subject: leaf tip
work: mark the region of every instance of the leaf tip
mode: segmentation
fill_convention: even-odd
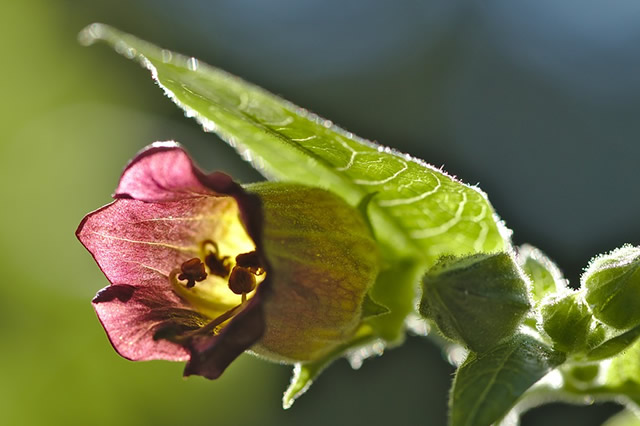
[[[292,407],[293,404],[298,397],[305,393],[312,383],[312,377],[308,373],[308,371],[304,371],[302,364],[298,363],[294,365],[293,374],[289,386],[283,396],[282,403],[283,409],[287,410]]]
[[[100,23],[92,23],[80,31],[77,38],[79,43],[84,46],[91,46],[97,41],[104,39],[105,35],[109,28],[107,25]]]

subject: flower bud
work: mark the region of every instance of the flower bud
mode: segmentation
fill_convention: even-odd
[[[423,293],[420,305],[420,311],[423,316],[433,321],[444,336],[463,345],[476,352],[483,352],[492,348],[502,340],[513,334],[530,308],[525,279],[520,270],[508,253],[480,254],[462,258],[448,257],[444,258],[423,277]]]
[[[556,349],[569,353],[579,351],[585,348],[588,344],[588,340],[592,323],[592,316],[586,304],[579,297],[578,293],[572,293],[565,296],[547,301],[541,308],[542,320],[542,327],[546,333],[552,340]]]
[[[624,330],[629,329],[640,323],[640,248],[627,245],[593,259],[582,278],[582,284],[586,290],[585,298],[589,305],[594,316],[604,323],[617,329]]]

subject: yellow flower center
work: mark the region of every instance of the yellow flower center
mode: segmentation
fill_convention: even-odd
[[[196,310],[212,319],[216,327],[208,327],[215,331],[226,322],[242,310],[244,304],[253,296],[258,285],[264,280],[266,275],[252,240],[246,232],[237,214],[225,214],[216,233],[220,240],[206,239],[199,243],[199,256],[185,261],[170,273],[169,280],[174,291]]]

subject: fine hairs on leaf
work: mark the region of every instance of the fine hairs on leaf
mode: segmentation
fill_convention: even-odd
[[[354,321],[344,339],[312,359],[280,361],[294,364],[294,376],[282,402],[287,409],[334,360],[361,351],[364,357],[403,342],[408,318],[419,315],[444,337],[432,337],[435,344],[466,347],[467,357],[457,370],[450,395],[450,425],[455,426],[487,426],[506,418],[515,421],[526,401],[566,400],[571,401],[605,400],[624,401],[630,408],[609,424],[637,424],[640,410],[640,248],[629,244],[593,260],[583,276],[579,290],[570,291],[558,267],[541,251],[526,244],[515,250],[511,245],[511,233],[496,215],[485,193],[418,159],[361,138],[300,107],[210,65],[151,44],[103,24],[92,24],[81,32],[79,41],[87,46],[101,40],[127,58],[140,62],[168,97],[190,117],[196,119],[206,132],[216,133],[270,180],[289,182],[311,190],[326,190],[341,200],[346,211],[354,211],[368,245],[362,258],[379,259],[375,277],[356,296],[340,287],[326,299],[336,306],[347,307]],[[308,229],[295,235],[299,250],[311,252],[306,242],[322,245],[324,234]],[[540,380],[551,372],[562,379],[550,386],[541,386]],[[287,197],[280,198],[277,211],[293,223],[296,218],[285,216]],[[358,250],[338,244],[345,259]],[[291,235],[285,227],[272,241],[280,241]],[[352,276],[362,263],[349,257]],[[170,288],[165,297],[183,304]],[[199,341],[175,358],[183,360]],[[282,274],[295,278],[301,273],[288,269]],[[310,296],[302,292],[297,302],[304,304]],[[194,172],[196,177],[206,183],[208,177]],[[258,353],[259,341],[248,350]],[[189,287],[200,288],[193,279]],[[196,258],[193,266],[203,268]],[[206,362],[206,350],[199,361]],[[304,214],[320,214],[312,209]],[[338,264],[330,272],[340,272]]]

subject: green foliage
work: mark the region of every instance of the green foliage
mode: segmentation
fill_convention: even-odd
[[[335,193],[360,210],[381,252],[380,272],[366,297],[362,315],[362,326],[355,337],[318,361],[296,365],[295,374],[282,402],[287,408],[334,359],[368,344],[397,344],[403,341],[406,317],[414,311],[418,285],[422,277],[423,289],[419,310],[444,336],[466,346],[471,352],[456,373],[450,400],[451,425],[488,425],[502,419],[519,402],[535,400],[593,398],[628,401],[633,406],[640,404],[640,247],[626,246],[595,259],[584,274],[580,291],[568,293],[565,280],[555,264],[539,250],[524,244],[515,256],[508,240],[508,234],[481,189],[466,185],[422,161],[362,139],[307,111],[209,65],[158,47],[104,25],[96,24],[87,27],[79,37],[85,45],[101,39],[130,59],[135,59],[150,70],[155,81],[180,108],[203,125],[204,131],[215,132],[268,178],[322,187]],[[549,387],[542,386],[538,381],[553,369],[565,382]],[[627,415],[610,424],[636,424],[635,419]]]
[[[509,253],[480,254],[462,258],[447,257],[443,259],[423,277],[423,293],[420,305],[420,314],[434,322],[442,334],[476,352],[483,352],[492,348],[503,339],[511,337],[530,308],[525,280]]]
[[[555,351],[529,336],[517,335],[509,341],[495,347],[490,351],[483,354],[471,353],[465,362],[459,368],[454,381],[450,403],[451,408],[450,419],[451,424],[457,426],[488,426],[505,416],[524,392],[550,371],[561,364],[565,359],[564,354]]]
[[[640,248],[627,245],[616,250],[606,255],[599,256],[593,260],[582,278],[586,291],[585,299],[591,306],[594,316],[606,324],[618,329],[626,330],[640,323],[640,271]]]
[[[206,131],[213,131],[233,146],[259,170],[269,178],[299,182],[329,189],[356,205],[367,193],[378,192],[369,209],[378,238],[399,254],[417,257],[432,263],[444,254],[464,254],[502,250],[504,244],[494,213],[483,192],[476,188],[465,185],[441,171],[419,160],[365,140],[337,127],[333,123],[209,65],[160,48],[104,25],[94,24],[82,33],[81,40],[87,43],[104,40],[128,57],[137,59],[152,72],[153,77],[169,97],[189,115],[199,121]]]
[[[623,351],[636,341],[639,336],[640,338],[640,326],[635,327],[635,328],[611,338],[596,346],[592,350],[588,352],[587,357],[590,360],[603,360],[614,356]]]
[[[573,352],[581,350],[587,345],[590,329],[592,322],[592,316],[587,306],[576,293],[572,293],[565,296],[550,300],[541,307],[541,311],[543,322],[541,326],[554,343],[554,347],[562,351],[569,352]]]
[[[564,278],[556,265],[540,250],[532,246],[526,244],[518,247],[518,261],[525,274],[530,277],[532,283],[531,294],[535,301],[539,301],[547,295],[555,293],[566,287]]]

